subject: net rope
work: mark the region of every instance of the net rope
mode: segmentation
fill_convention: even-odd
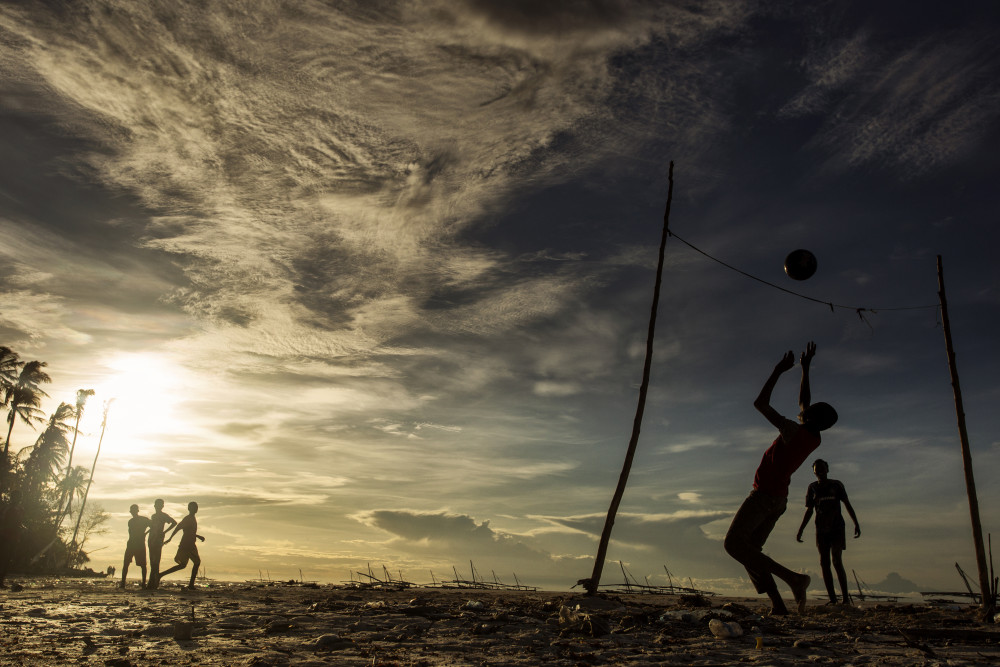
[[[860,319],[866,322],[865,313],[875,314],[881,311],[893,311],[916,310],[939,308],[939,304],[933,304],[913,306],[881,308],[859,307],[840,304],[830,301],[820,299],[791,290],[748,273],[728,263],[713,256],[682,238],[672,231],[668,231],[668,235],[696,252],[713,261],[748,278],[788,294],[810,301],[828,306],[832,312],[841,309],[854,311]]]

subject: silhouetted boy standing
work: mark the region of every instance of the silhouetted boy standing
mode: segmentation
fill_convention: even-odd
[[[779,435],[765,452],[755,474],[753,489],[735,515],[724,542],[725,550],[745,567],[758,593],[766,593],[772,603],[772,613],[782,615],[788,613],[774,579],[774,574],[790,586],[800,613],[804,611],[810,576],[793,572],[764,554],[762,549],[776,523],[785,510],[791,475],[821,443],[820,432],[832,426],[837,420],[837,412],[827,403],[811,403],[809,368],[816,349],[814,342],[809,342],[801,358],[802,373],[799,396],[799,424],[784,417],[770,405],[771,395],[779,376],[795,366],[794,353],[788,351],[777,364],[754,402],[754,406],[773,425],[779,429]]]
[[[125,589],[128,569],[133,559],[141,569],[142,586],[145,587],[147,578],[147,569],[145,535],[147,530],[150,526],[150,519],[138,515],[139,509],[138,504],[134,504],[129,507],[132,517],[128,522],[129,535],[125,553],[121,583],[121,588]]]
[[[802,542],[802,534],[815,509],[816,517],[816,543],[820,554],[822,575],[832,604],[838,604],[831,569],[831,559],[839,581],[843,597],[843,604],[850,605],[850,599],[846,574],[842,559],[842,553],[846,548],[845,523],[840,510],[840,504],[843,503],[854,523],[854,538],[860,537],[861,531],[855,511],[848,499],[845,487],[840,481],[828,479],[829,465],[823,459],[817,459],[813,465],[813,471],[819,480],[808,485],[806,501],[806,511],[796,536],[797,542]]]
[[[188,588],[195,589],[194,585],[200,566],[200,559],[195,539],[205,541],[204,537],[197,535],[197,521],[195,516],[198,510],[198,504],[193,501],[188,504],[189,514],[182,519],[173,529],[170,535],[163,544],[168,543],[178,531],[182,531],[182,537],[178,546],[177,553],[174,559],[177,565],[163,572],[158,573],[158,580],[166,575],[185,568],[190,559],[193,567]]]
[[[148,589],[155,589],[158,585],[158,574],[165,534],[167,530],[177,525],[177,521],[162,511],[164,506],[164,500],[157,498],[154,502],[155,511],[150,518],[151,523],[148,538],[148,544],[150,568],[150,575],[148,585]]]

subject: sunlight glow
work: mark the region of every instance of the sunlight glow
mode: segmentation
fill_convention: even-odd
[[[151,448],[163,447],[170,438],[168,434],[178,429],[177,406],[185,392],[182,369],[161,356],[154,354],[118,354],[106,363],[109,372],[104,379],[93,387],[97,393],[87,403],[81,423],[81,436],[92,442],[91,448],[96,448],[101,432],[104,408],[110,400],[107,427],[102,445],[102,452],[140,454]]]

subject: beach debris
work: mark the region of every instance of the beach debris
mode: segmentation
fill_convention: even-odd
[[[580,606],[571,607],[563,605],[559,611],[560,636],[576,633],[584,634],[593,637],[603,636],[609,634],[611,629],[608,620],[600,616],[587,613],[581,610]]]
[[[173,638],[178,641],[191,640],[194,623],[187,621],[176,621],[173,625]]]
[[[714,618],[709,621],[709,629],[715,637],[727,639],[741,637],[743,634],[743,630],[739,623],[735,621],[728,622]]]
[[[476,600],[470,600],[465,603],[464,608],[468,610],[478,611],[485,609],[485,605],[483,602]]]
[[[327,650],[336,650],[345,648],[353,645],[351,641],[336,634],[330,633],[319,636],[309,647],[316,651]]]
[[[264,632],[269,635],[272,634],[287,633],[299,629],[299,625],[294,622],[287,620],[271,620],[265,627]]]

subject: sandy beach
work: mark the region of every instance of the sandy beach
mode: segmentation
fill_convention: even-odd
[[[498,591],[470,589],[411,588],[403,590],[358,589],[306,584],[211,583],[190,592],[171,582],[156,591],[143,591],[135,584],[121,591],[110,580],[21,580],[21,590],[0,590],[0,665],[177,665],[409,665],[430,667],[448,665],[677,665],[762,664],[990,665],[1000,663],[1000,627],[980,622],[973,606],[865,602],[855,607],[829,607],[811,600],[804,616],[769,617],[763,599],[665,595],[602,595],[591,599],[571,592]],[[742,635],[723,639],[712,633],[713,618],[728,624]]]

